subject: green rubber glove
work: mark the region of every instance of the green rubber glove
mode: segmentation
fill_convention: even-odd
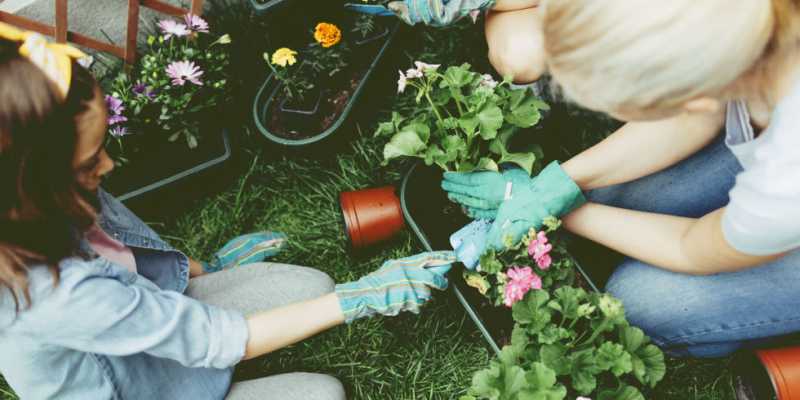
[[[439,251],[437,252],[428,252],[405,258],[387,261],[377,270],[363,277],[357,281],[336,285],[335,289],[346,323],[350,323],[358,319],[378,314],[393,316],[404,310],[418,313],[421,306],[432,297],[431,287],[443,291],[449,284],[445,275],[456,259],[453,251]]]
[[[265,231],[242,235],[235,238],[230,241],[214,254],[212,261],[201,263],[203,270],[210,273],[243,265],[262,261],[275,255],[283,249],[286,241],[286,237],[283,233],[277,232],[269,232]]]
[[[530,186],[533,179],[525,170],[518,168],[511,168],[500,173],[492,171],[470,172],[466,173],[458,172],[445,172],[441,187],[448,192],[448,197],[451,201],[461,204],[472,219],[495,219],[499,207],[515,187]]]
[[[561,167],[558,162],[554,161],[547,166],[536,178],[526,185],[513,185],[510,195],[498,209],[497,215],[487,236],[488,246],[498,250],[506,248],[504,240],[507,236],[515,243],[532,228],[537,230],[541,228],[544,219],[549,216],[560,217],[579,207],[584,204],[586,200],[577,184],[571,179]]]

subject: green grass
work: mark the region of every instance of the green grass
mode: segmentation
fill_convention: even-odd
[[[356,278],[378,267],[383,260],[410,254],[422,250],[407,231],[395,241],[368,254],[353,255],[347,248],[338,206],[338,195],[341,191],[399,182],[401,170],[398,166],[380,167],[380,144],[362,134],[339,154],[321,159],[278,155],[275,149],[262,147],[260,139],[252,134],[242,138],[241,147],[252,148],[243,155],[242,167],[225,191],[193,203],[176,215],[149,222],[177,247],[198,258],[207,257],[227,239],[243,232],[264,229],[278,230],[289,234],[291,244],[275,261],[311,266],[321,269],[340,282]],[[376,318],[337,328],[284,350],[241,364],[235,376],[239,380],[292,371],[328,372],[344,382],[350,399],[455,399],[467,389],[474,371],[486,365],[491,355],[474,326],[451,295],[442,293],[418,315],[405,314],[394,318]],[[407,67],[413,59],[450,64],[467,61],[488,72],[481,25],[463,24],[445,31],[419,30],[397,42],[401,50],[395,69]],[[728,359],[710,361],[696,360],[669,360],[667,376],[654,392],[652,400],[726,400],[734,398],[727,366]],[[590,114],[579,112],[573,117],[589,128],[559,141],[557,147],[563,154],[573,154],[601,137],[609,128],[609,123]],[[263,69],[256,52],[277,45],[253,40],[239,46],[237,78],[242,88],[257,86],[257,78],[247,79]],[[239,33],[249,38],[266,38],[270,22],[237,15],[243,9],[231,7],[224,19],[232,30],[237,25],[248,31]],[[380,115],[385,115],[392,109],[391,105],[359,115],[361,131],[369,133]],[[0,399],[16,398],[0,375]],[[240,109],[248,109],[249,91],[245,89],[240,92]],[[245,120],[247,114],[243,113],[236,119]]]

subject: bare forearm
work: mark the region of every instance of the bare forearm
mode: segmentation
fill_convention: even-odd
[[[628,123],[603,141],[579,154],[563,164],[564,170],[584,191],[630,181],[653,173],[675,164],[697,151],[713,140],[722,125],[722,114],[685,114],[665,120],[646,122],[634,122]]]
[[[344,322],[338,299],[335,292],[312,300],[293,304],[249,316],[247,320],[249,335],[244,359],[250,359],[282,348],[314,335]]]
[[[190,278],[192,278],[206,274],[206,273],[203,269],[201,264],[197,261],[189,257]]]
[[[763,256],[752,256],[741,253],[730,247],[723,237],[720,221],[723,209],[718,210],[698,219],[680,217],[629,210],[592,203],[588,203],[563,218],[565,228],[574,233],[594,241],[628,256],[652,265],[676,272],[699,275],[734,271],[760,264],[779,257],[781,255]]]
[[[539,6],[540,0],[497,0],[492,8],[493,11],[512,11],[535,7]]]

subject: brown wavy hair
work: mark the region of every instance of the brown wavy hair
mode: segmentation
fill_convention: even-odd
[[[72,165],[78,136],[78,120],[98,94],[97,82],[88,71],[76,63],[72,65],[73,74],[69,91],[65,99],[60,96],[57,88],[38,67],[19,54],[20,43],[0,39],[0,296],[8,288],[19,311],[21,294],[30,306],[30,296],[27,277],[30,266],[38,264],[48,265],[56,281],[59,277],[58,264],[66,258],[76,256],[87,257],[79,251],[80,237],[95,221],[99,206],[96,194],[90,193],[79,185]]]

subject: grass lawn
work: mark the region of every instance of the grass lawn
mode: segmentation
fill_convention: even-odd
[[[360,134],[342,153],[319,159],[280,155],[275,149],[262,146],[262,140],[251,132],[242,139],[241,171],[223,192],[195,202],[178,214],[159,220],[148,221],[177,247],[198,258],[207,257],[227,239],[243,232],[266,229],[286,232],[291,240],[288,249],[277,257],[276,261],[316,267],[328,273],[338,282],[354,279],[377,268],[383,260],[412,254],[422,249],[407,232],[396,241],[368,255],[353,255],[348,251],[339,214],[338,195],[341,191],[399,182],[402,169],[398,166],[381,167],[381,144],[370,137],[376,121],[405,99],[395,104],[390,102],[379,110],[358,113]],[[419,316],[407,314],[394,318],[376,318],[337,328],[297,345],[240,365],[235,378],[244,379],[291,371],[309,371],[330,373],[343,381],[351,399],[456,399],[468,388],[473,372],[485,366],[492,355],[472,323],[452,296],[443,292]],[[453,64],[467,61],[487,70],[481,25],[467,23],[446,31],[416,30],[397,43],[401,65],[389,66],[394,69],[405,68],[415,59]],[[733,399],[731,378],[727,371],[728,360],[702,361],[669,359],[667,376],[650,398],[684,400],[693,399],[714,400]],[[578,135],[564,142],[567,152],[575,152],[606,134],[607,124],[598,123],[600,133]],[[0,379],[0,393],[4,399],[15,399],[13,392]],[[246,17],[229,17],[233,24]],[[252,87],[254,82],[244,81],[242,87]],[[241,103],[245,110],[249,105],[246,98]],[[237,117],[246,124],[244,114]]]

